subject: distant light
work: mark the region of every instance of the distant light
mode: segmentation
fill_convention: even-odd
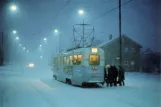
[[[38,45],[41,47],[42,47],[42,45]]]
[[[56,29],[53,31],[56,33],[59,31]]]
[[[80,10],[77,12],[81,15],[84,14],[84,10]]]
[[[22,46],[20,43],[19,46]]]
[[[40,56],[41,59],[44,57]]]
[[[46,39],[48,38],[44,38],[44,41],[48,40]]]
[[[19,37],[16,37],[16,40],[19,40]]]
[[[26,51],[29,52],[29,50]]]
[[[27,48],[23,47],[23,51],[24,50]]]
[[[10,7],[11,11],[16,11],[17,10],[17,6],[15,5],[11,5]]]
[[[28,67],[33,68],[35,66],[34,63],[30,63],[29,62]]]
[[[15,30],[12,31],[14,35],[15,34],[18,32]]]

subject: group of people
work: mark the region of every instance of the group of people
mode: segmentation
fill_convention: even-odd
[[[106,65],[106,66],[104,70],[104,76],[105,78],[104,79],[107,84],[107,86],[117,86],[118,83],[120,86],[125,85],[124,80],[125,80],[124,71],[123,67],[119,65],[119,69],[116,69],[118,68],[114,65]]]

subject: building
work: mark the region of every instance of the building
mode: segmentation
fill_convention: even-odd
[[[125,70],[126,71],[140,71],[141,64],[140,63],[140,50],[142,47],[142,46],[133,40],[128,37],[124,35],[122,35],[122,63]],[[105,42],[97,46],[102,48],[103,48],[103,49],[105,53],[105,64],[109,64],[116,65],[118,68],[118,66],[120,63],[120,56],[119,58],[120,54],[120,41],[119,37],[117,38],[112,40],[111,39],[109,43]]]
[[[149,48],[142,50],[141,55],[141,61],[142,71],[145,72],[150,72],[148,73],[153,72],[161,72],[160,69],[160,63],[161,53],[159,52],[154,52],[150,49]]]

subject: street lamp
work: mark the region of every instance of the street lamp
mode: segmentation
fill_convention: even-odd
[[[83,24],[81,24],[83,27],[83,36],[82,34],[83,38],[83,48],[84,46],[84,41],[85,43],[84,34],[84,25],[85,27],[84,21],[84,17],[83,19]],[[78,9],[78,14],[81,15],[85,14],[84,13],[84,10],[80,9],[79,11]]]
[[[27,48],[23,47],[23,51],[24,50]]]
[[[13,30],[12,33],[15,34],[18,32],[15,30]]]
[[[15,5],[11,5],[10,8],[11,11],[15,12],[17,10],[17,6]]]
[[[84,10],[80,9],[79,11],[78,9],[78,13],[81,15],[85,14],[84,13]]]
[[[47,38],[44,38],[44,41],[47,41]]]
[[[19,40],[19,37],[17,35],[16,40]]]
[[[56,36],[58,36],[58,52],[60,52],[60,40],[61,32],[56,29],[53,31],[58,34],[58,33],[60,34]]]
[[[56,33],[59,31],[56,29],[53,31]]]
[[[0,51],[1,56],[0,61],[0,65],[3,65],[4,59],[3,60],[4,56],[4,46],[3,42],[5,41],[3,41],[4,37],[3,39],[4,34],[2,29],[2,33],[1,36],[2,34],[1,38],[2,36],[1,41],[2,39],[1,46],[1,53]],[[15,12],[17,10],[17,6],[15,5],[11,5],[10,8],[11,11]],[[17,32],[14,31],[13,33],[15,34]],[[3,15],[2,16],[3,18]]]

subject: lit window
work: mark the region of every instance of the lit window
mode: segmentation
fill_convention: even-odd
[[[92,50],[92,53],[97,53],[98,51],[98,49],[96,48],[92,48],[91,52]]]
[[[82,60],[82,55],[74,55],[73,60],[73,65],[80,65]]]
[[[60,57],[58,57],[58,65],[60,65]]]
[[[67,60],[65,56],[64,59],[64,65],[67,65]]]
[[[72,63],[73,57],[71,55],[69,58],[70,62],[69,60],[70,63],[68,64],[72,65]]]
[[[60,64],[63,65],[63,57],[61,55],[60,60]]]
[[[74,55],[73,61],[73,65],[76,65],[77,61],[77,55]]]
[[[70,62],[69,58],[70,60],[70,56],[66,57],[67,59],[66,60],[68,66],[70,64],[69,60]]]
[[[78,55],[77,64],[77,65],[81,64],[82,59],[82,55]]]
[[[90,55],[89,61],[90,65],[99,65],[100,62],[99,57],[98,55]]]

